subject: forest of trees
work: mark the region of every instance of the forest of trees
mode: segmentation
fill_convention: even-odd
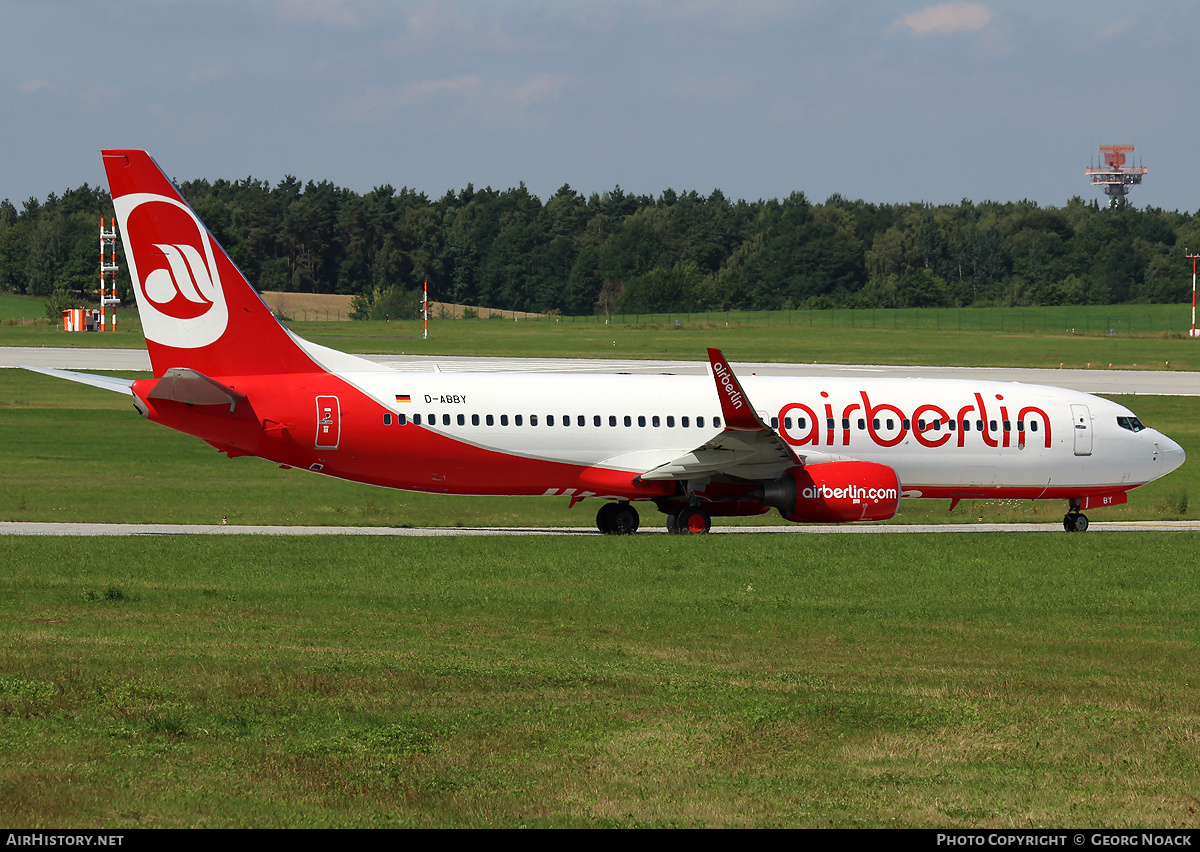
[[[1200,246],[1200,214],[1104,205],[1076,197],[1059,209],[1029,202],[884,205],[833,197],[814,205],[799,191],[781,200],[731,201],[718,190],[707,196],[668,190],[657,197],[628,195],[619,188],[585,197],[565,185],[543,203],[523,186],[500,191],[471,187],[435,200],[413,190],[381,186],[365,194],[288,177],[275,186],[255,179],[184,182],[179,188],[250,280],[261,290],[353,294],[360,317],[387,309],[394,318],[426,278],[437,300],[492,308],[586,314],[620,311],[1091,304],[1186,301],[1191,286],[1183,248]],[[51,297],[51,307],[95,293],[98,280],[98,219],[114,215],[107,191],[86,185],[40,201],[0,202],[0,291]]]

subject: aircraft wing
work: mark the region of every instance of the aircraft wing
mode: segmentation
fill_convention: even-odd
[[[62,369],[25,366],[23,369],[42,374],[112,391],[123,393],[132,396],[132,385],[135,380],[71,371]]]
[[[669,480],[688,479],[706,475],[720,474],[749,479],[774,479],[790,468],[802,466],[804,462],[778,434],[766,425],[754,410],[720,349],[708,348],[710,365],[720,399],[724,430],[688,453],[642,474],[642,480]]]

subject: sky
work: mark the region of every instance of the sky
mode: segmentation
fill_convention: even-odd
[[[1083,173],[1102,145],[1132,144],[1149,173],[1129,197],[1133,205],[1200,211],[1200,102],[1200,16],[1193,0],[952,0],[946,3],[917,0],[488,0],[449,2],[362,0],[78,0],[0,1],[0,196],[16,203],[85,184],[104,185],[100,148],[145,148],[173,179],[327,180],[360,193],[385,184],[416,189],[434,198],[469,185],[505,189],[523,183],[543,201],[565,184],[585,195],[613,190],[656,196],[669,188],[750,200],[785,197],[798,190],[818,203],[834,194],[879,203],[1031,200],[1059,207],[1075,196],[1105,200]]]

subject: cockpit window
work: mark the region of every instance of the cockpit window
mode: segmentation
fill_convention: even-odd
[[[1139,432],[1146,428],[1136,416],[1124,417],[1119,417],[1116,418],[1118,426],[1133,432]]]

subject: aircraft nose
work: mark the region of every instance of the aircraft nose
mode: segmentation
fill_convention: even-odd
[[[1155,458],[1161,467],[1163,474],[1173,471],[1182,465],[1186,459],[1186,454],[1181,445],[1161,434],[1155,442]]]

